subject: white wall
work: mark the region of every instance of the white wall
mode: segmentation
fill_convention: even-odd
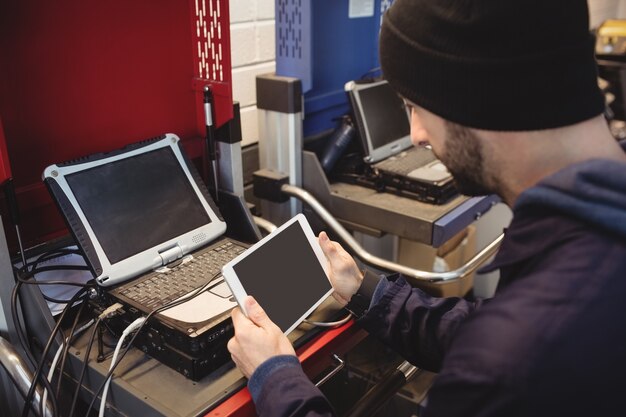
[[[611,18],[626,18],[626,0],[588,0],[588,2],[590,13],[590,27],[595,28],[605,20]]]
[[[275,72],[275,47],[274,0],[229,0],[231,27],[231,46],[233,99],[240,102],[243,145],[258,142],[258,130],[256,100],[255,77],[259,74]]]

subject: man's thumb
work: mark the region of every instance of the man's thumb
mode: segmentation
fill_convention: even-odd
[[[248,318],[259,327],[263,327],[267,324],[272,322],[271,321],[263,309],[252,296],[247,296],[245,300],[246,309],[248,314]]]
[[[318,239],[320,246],[325,254],[328,255],[332,253],[334,249],[334,246],[326,233],[322,231],[319,235]]]

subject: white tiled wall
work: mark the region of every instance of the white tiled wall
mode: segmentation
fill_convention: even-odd
[[[605,20],[611,18],[626,18],[626,0],[588,0],[588,2],[590,13],[590,27],[595,28]]]
[[[231,44],[233,99],[240,102],[241,110],[241,119],[243,140],[242,145],[258,142],[258,131],[255,82],[256,74],[275,72],[275,47],[274,0],[229,0],[231,24]]]

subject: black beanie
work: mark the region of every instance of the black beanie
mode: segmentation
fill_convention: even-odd
[[[380,61],[384,76],[398,93],[416,104],[445,119],[465,126],[488,130],[522,131],[562,127],[592,118],[604,112],[604,100],[597,84],[597,72],[593,48],[593,37],[590,33],[587,0],[395,0],[384,17],[380,37]]]

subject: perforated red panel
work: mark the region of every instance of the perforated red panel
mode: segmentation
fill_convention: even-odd
[[[0,113],[21,209],[25,241],[30,244],[64,232],[64,226],[41,181],[41,173],[47,165],[96,152],[111,150],[132,142],[169,132],[178,134],[193,158],[200,156],[204,125],[202,105],[202,88],[208,83],[213,87],[216,104],[216,121],[219,126],[232,117],[232,104],[228,6],[228,0],[217,1],[127,0],[90,1],[78,0],[0,2]]]
[[[217,0],[190,0],[191,6],[194,12],[192,26],[193,30],[192,41],[195,47],[194,54],[194,70],[196,78],[193,88],[198,92],[202,92],[204,87],[208,82],[212,89],[218,111],[216,115],[216,124],[219,126],[233,118],[232,105],[231,71],[230,46],[230,27],[228,2]],[[204,122],[204,117],[198,117],[198,128],[203,130]],[[201,104],[202,96],[198,95],[198,104]]]

